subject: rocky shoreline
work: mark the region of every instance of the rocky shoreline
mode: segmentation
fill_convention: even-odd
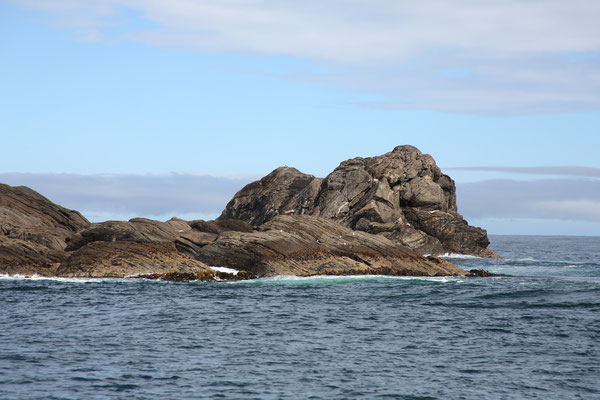
[[[0,184],[0,274],[72,277],[139,277],[177,281],[239,279],[285,275],[301,276],[371,274],[426,276],[490,276],[486,271],[466,271],[435,255],[450,252],[487,257],[498,257],[488,247],[486,231],[471,226],[457,213],[454,181],[440,171],[431,157],[410,146],[399,146],[391,152],[378,157],[352,159],[344,162],[326,178],[317,178],[288,167],[279,168],[259,181],[249,184],[237,193],[216,221],[186,221],[176,218],[165,222],[136,218],[126,221],[89,222],[79,212],[62,208],[31,189]],[[236,275],[216,270],[210,267],[228,267],[239,271]]]

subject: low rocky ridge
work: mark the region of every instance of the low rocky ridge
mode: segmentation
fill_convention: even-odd
[[[457,253],[496,258],[496,254],[487,248],[489,241],[485,230],[470,226],[457,211],[455,183],[450,177],[442,173],[431,156],[421,152],[413,146],[398,146],[392,152],[376,157],[351,159],[343,162],[325,178],[317,178],[290,167],[279,167],[259,181],[251,183],[238,192],[227,205],[219,219],[242,219],[257,227],[279,215],[312,215],[332,220],[350,229],[375,234],[380,234],[393,241],[423,254]]]

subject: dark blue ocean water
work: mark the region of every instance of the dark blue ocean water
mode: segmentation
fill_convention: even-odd
[[[232,283],[169,283],[139,280],[96,280],[0,279],[0,399],[356,399],[600,399],[600,238],[494,236],[491,247],[506,258],[499,261],[470,258],[451,258],[464,268],[483,268],[519,277],[505,278],[419,279],[382,277],[278,278]]]

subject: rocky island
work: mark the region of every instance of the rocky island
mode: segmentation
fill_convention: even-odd
[[[141,277],[178,280],[242,279],[281,275],[326,275],[372,274],[424,276],[481,276],[486,274],[480,271],[467,272],[437,256],[449,252],[488,257],[498,256],[486,247],[489,243],[485,230],[470,226],[457,211],[455,183],[437,167],[432,157],[411,146],[399,146],[389,153],[376,157],[351,159],[343,162],[325,178],[318,178],[289,167],[278,168],[265,177],[242,188],[227,205],[220,217],[213,221],[186,221],[176,218],[164,222],[140,218],[123,221],[91,223],[78,212],[58,206],[31,189],[0,184],[0,274],[14,274],[71,277]],[[239,271],[233,275],[227,268]]]

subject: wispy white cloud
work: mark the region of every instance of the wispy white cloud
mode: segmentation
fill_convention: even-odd
[[[518,174],[541,175],[558,175],[584,177],[600,178],[600,168],[575,166],[542,166],[524,167],[502,166],[475,166],[473,167],[462,167],[446,168],[447,170],[451,170],[491,172],[514,173]]]
[[[101,0],[90,2],[67,0],[13,0],[22,5],[55,14],[62,25],[78,29],[85,38],[133,40],[153,45],[206,52],[230,52],[259,55],[283,55],[312,60],[315,64],[341,67],[342,71],[318,73],[311,69],[283,74],[285,78],[366,91],[380,97],[377,101],[367,102],[368,106],[407,109],[432,109],[457,112],[518,113],[600,110],[600,4],[595,0],[533,0],[529,1],[431,0],[426,2],[386,0],[301,0],[173,0],[168,2],[147,0]],[[133,12],[137,22],[119,16]],[[150,28],[139,21],[147,21],[154,27]],[[111,29],[125,23],[125,29]]]
[[[562,215],[564,219],[570,219],[588,221],[600,221],[600,200],[584,199],[579,199],[577,200],[546,200],[537,202],[535,205],[545,212],[555,215]]]
[[[477,182],[457,184],[457,194],[459,210],[467,219],[492,218],[521,218],[554,220],[591,221],[600,222],[600,180],[594,179],[547,179],[531,181],[501,180],[489,180]]]
[[[60,205],[81,211],[84,215],[93,220],[124,219],[140,216],[164,220],[174,216],[188,219],[217,217],[235,193],[248,183],[259,178],[258,176],[221,176],[187,173],[144,175],[93,175],[0,173],[0,183],[29,186]],[[564,178],[529,181],[503,180],[490,180],[457,184],[457,194],[459,210],[468,220],[491,218],[506,219],[519,218],[547,220],[593,221],[600,222],[600,180]]]

